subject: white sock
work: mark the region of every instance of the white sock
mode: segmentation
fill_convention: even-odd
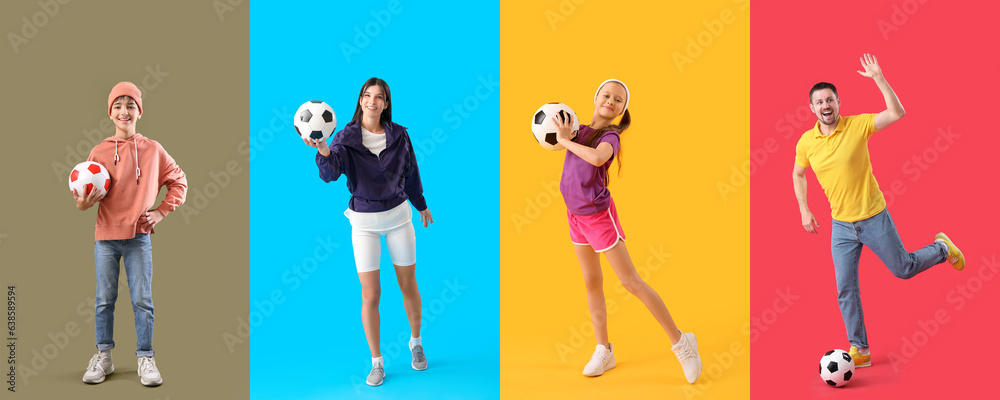
[[[380,357],[375,358],[374,356],[372,359],[372,364],[373,368],[378,367],[384,365],[383,362],[383,357],[380,356]]]
[[[866,348],[858,348],[858,350],[859,354],[866,355],[870,354],[870,352],[869,348],[865,347]]]
[[[419,337],[411,337],[411,338],[409,342],[409,348],[412,350],[415,346],[420,345],[421,345],[421,336],[417,336]]]
[[[111,354],[110,350],[101,350],[100,352],[99,350],[100,358],[106,358],[111,359]]]
[[[672,346],[676,346],[681,345],[684,341],[685,343],[685,337],[683,333],[683,332],[678,329],[679,335],[680,333],[680,338],[677,343],[672,344]]]
[[[937,239],[936,238],[935,243],[939,243],[943,246],[946,253],[950,253],[950,248],[947,244],[943,239]]]

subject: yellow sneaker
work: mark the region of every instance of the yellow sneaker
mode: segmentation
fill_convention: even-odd
[[[856,346],[851,346],[849,353],[853,360],[856,368],[867,367],[871,366],[871,358],[870,354],[861,354]]]
[[[955,269],[960,270],[964,269],[965,265],[965,260],[963,254],[943,232],[939,232],[934,238],[941,240],[948,246],[949,250],[947,258],[947,261],[952,264]]]

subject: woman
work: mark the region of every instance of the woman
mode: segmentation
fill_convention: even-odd
[[[350,220],[352,227],[352,239],[357,269],[362,288],[362,322],[372,356],[372,369],[367,379],[367,384],[373,386],[381,385],[385,374],[379,346],[379,313],[380,283],[379,279],[380,237],[385,236],[389,254],[395,269],[411,331],[410,347],[412,354],[412,368],[423,371],[427,366],[420,337],[421,300],[415,277],[416,254],[414,229],[411,220],[412,215],[407,200],[418,210],[424,227],[434,222],[422,194],[422,187],[413,148],[405,127],[392,122],[390,89],[384,80],[374,77],[367,80],[362,87],[352,121],[335,135],[330,146],[322,140],[305,138],[304,143],[317,149],[316,162],[322,179],[327,183],[336,180],[343,174],[347,179],[347,186],[352,195],[346,215]]]

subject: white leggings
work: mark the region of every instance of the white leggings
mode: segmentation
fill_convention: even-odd
[[[409,266],[416,264],[415,232],[412,222],[408,221],[406,223],[393,229],[380,231],[372,230],[361,230],[356,228],[352,229],[353,248],[358,273],[379,270],[381,245],[380,237],[385,236],[389,254],[393,264],[399,266]]]

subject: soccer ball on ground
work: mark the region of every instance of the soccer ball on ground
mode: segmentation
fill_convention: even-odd
[[[579,120],[574,111],[568,106],[562,103],[549,103],[541,106],[534,115],[532,121],[532,132],[539,145],[548,150],[562,150],[566,148],[557,142],[556,137],[556,125],[552,118],[555,117],[563,121],[571,120],[572,132],[578,131],[579,124]]]
[[[329,105],[322,101],[313,100],[302,104],[296,112],[294,118],[294,127],[301,138],[317,139],[326,140],[333,133],[337,126],[336,117],[334,111]]]
[[[821,379],[828,385],[832,387],[841,387],[847,384],[854,375],[855,365],[852,358],[848,352],[840,349],[834,349],[825,353],[821,359],[819,365],[819,371]]]

